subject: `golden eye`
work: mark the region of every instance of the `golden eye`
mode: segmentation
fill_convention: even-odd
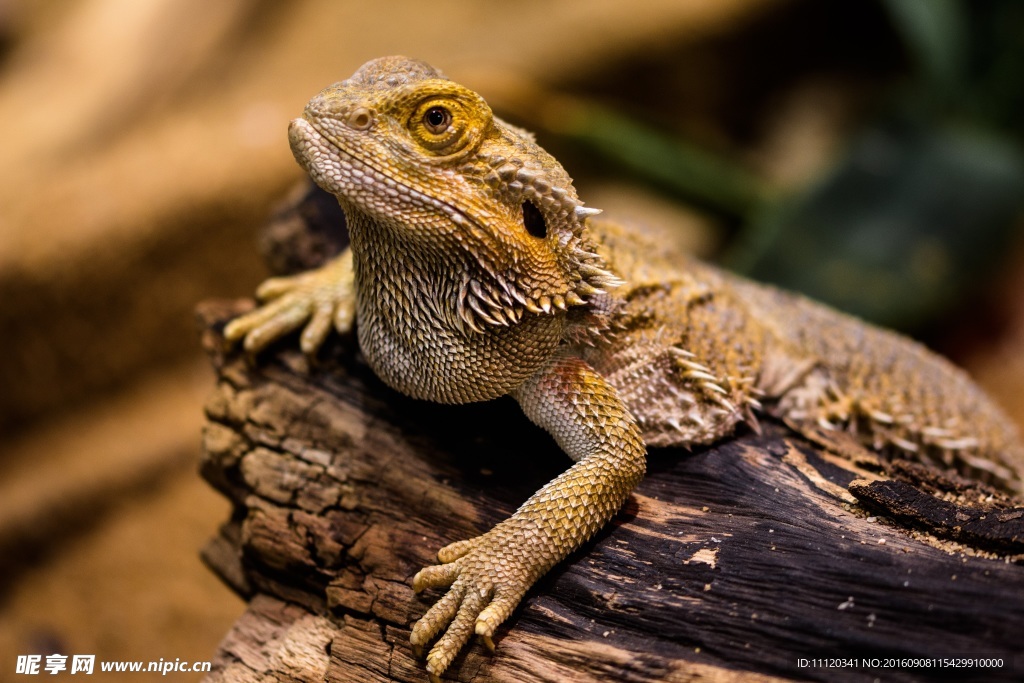
[[[466,153],[480,143],[491,120],[490,111],[485,102],[477,95],[445,82],[438,82],[409,110],[406,125],[414,150],[444,163],[451,162],[455,155]]]
[[[450,112],[447,108],[439,106],[433,106],[425,112],[422,120],[425,127],[428,131],[434,134],[442,134],[448,129],[452,122],[452,116]]]

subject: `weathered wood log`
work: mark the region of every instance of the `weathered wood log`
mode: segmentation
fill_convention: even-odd
[[[1001,495],[921,466],[894,466],[871,472],[796,438],[779,425],[767,424],[762,435],[745,433],[707,449],[651,451],[647,477],[612,524],[537,584],[499,633],[494,656],[475,644],[456,660],[448,675],[461,681],[859,680],[922,680],[955,672],[958,679],[1011,680],[1024,676],[1024,508]],[[243,304],[211,302],[200,308],[206,343],[219,377],[208,405],[202,474],[235,504],[234,514],[203,553],[207,563],[251,604],[221,645],[210,681],[424,681],[425,672],[408,645],[409,628],[438,595],[415,596],[409,580],[444,544],[484,532],[569,464],[552,439],[526,421],[512,400],[465,406],[441,406],[407,399],[383,385],[362,362],[352,339],[337,340],[312,364],[285,342],[255,365],[224,349],[218,330]],[[916,666],[928,658],[999,659],[998,667],[955,669]],[[312,265],[297,256],[287,263]]]

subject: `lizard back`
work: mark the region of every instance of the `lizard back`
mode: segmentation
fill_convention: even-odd
[[[672,241],[650,229],[591,219],[590,226],[601,253],[627,284],[614,293],[618,301],[610,342],[583,353],[615,385],[634,412],[649,444],[661,446],[712,442],[745,422],[756,428],[756,413],[765,410],[800,432],[838,434],[886,457],[906,457],[956,469],[1015,492],[1021,490],[1024,454],[1015,425],[964,372],[915,341],[874,326],[793,293],[749,281],[700,262],[670,246]]]

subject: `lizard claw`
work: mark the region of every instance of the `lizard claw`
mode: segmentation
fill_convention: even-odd
[[[340,333],[346,333],[351,329],[354,317],[355,302],[351,255],[346,251],[342,256],[317,270],[290,277],[269,278],[257,290],[257,297],[266,303],[255,310],[231,321],[224,329],[225,340],[230,344],[242,340],[245,351],[254,355],[279,338],[304,326],[300,339],[301,350],[308,355],[314,355],[326,339],[332,326]]]
[[[442,564],[425,567],[413,578],[413,588],[418,592],[430,588],[448,588],[448,592],[414,625],[410,637],[414,650],[422,651],[423,647],[437,636],[442,634],[427,655],[427,672],[440,676],[475,633],[490,652],[494,652],[493,636],[496,628],[511,614],[532,582],[528,565],[490,534],[476,538],[451,544],[437,553]]]

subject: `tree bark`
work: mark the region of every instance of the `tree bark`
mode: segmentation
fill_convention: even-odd
[[[1024,511],[1019,502],[921,466],[895,465],[882,472],[862,469],[768,422],[762,434],[746,433],[697,451],[651,450],[647,477],[611,524],[536,585],[497,635],[494,656],[476,643],[456,659],[447,676],[458,681],[869,680],[912,681],[950,674],[980,680],[1015,680],[1024,674],[1024,566]],[[426,677],[407,640],[411,625],[439,594],[414,595],[410,579],[420,567],[434,563],[438,547],[485,532],[570,463],[551,439],[528,422],[511,399],[465,406],[443,406],[415,401],[386,388],[363,363],[352,339],[337,339],[311,364],[287,339],[254,364],[225,349],[218,331],[247,304],[211,301],[199,308],[204,338],[219,379],[208,404],[202,475],[234,503],[234,513],[203,552],[208,565],[251,604],[221,645],[209,681],[424,681]],[[957,657],[1002,659],[999,668],[944,669],[897,661]],[[279,216],[270,251],[294,245]],[[307,266],[317,259],[298,255],[279,262]],[[290,215],[299,234],[310,226]]]

